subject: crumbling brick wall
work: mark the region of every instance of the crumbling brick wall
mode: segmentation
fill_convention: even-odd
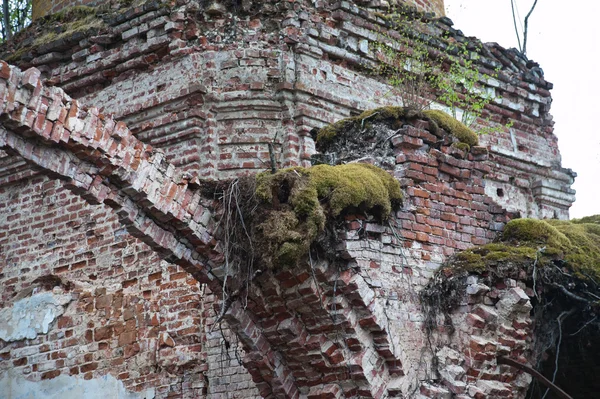
[[[378,29],[390,29],[376,6],[361,7],[349,2],[314,5],[302,2],[268,2],[256,4],[257,9],[238,8],[239,15],[206,16],[197,4],[171,9],[158,2],[150,1],[124,11],[98,16],[102,23],[86,32],[88,38],[79,30],[34,47],[28,39],[12,44],[3,55],[22,67],[37,66],[49,83],[62,87],[71,95],[126,122],[141,139],[165,150],[172,161],[209,179],[237,176],[239,170],[262,170],[268,159],[267,143],[273,141],[280,165],[308,164],[314,149],[311,130],[375,106],[401,102],[379,78],[365,73],[361,66],[376,59],[371,48],[382,37],[375,33]],[[495,45],[484,47],[478,61],[481,71],[488,73],[482,84],[497,97],[486,109],[478,123],[498,125],[512,122],[512,127],[481,138],[490,150],[494,168],[486,177],[486,194],[511,211],[519,211],[525,216],[566,218],[575,193],[570,188],[574,174],[560,167],[560,159],[549,108],[551,83],[547,82],[536,64],[524,61],[518,54]],[[467,40],[445,18],[427,25],[432,37],[448,37],[460,42]],[[33,26],[31,35],[43,35],[43,27]],[[19,169],[18,160],[5,167]]]
[[[59,181],[39,177],[4,186],[0,191],[2,209],[0,218],[2,302],[11,305],[19,295],[29,291],[35,296],[47,292],[62,293],[70,297],[63,314],[50,321],[52,326],[48,334],[40,334],[24,341],[11,339],[0,344],[2,385],[19,384],[23,378],[33,381],[43,381],[61,376],[73,378],[63,380],[65,386],[76,385],[76,378],[85,381],[109,375],[122,382],[126,390],[150,397],[150,391],[158,397],[204,397],[229,390],[236,391],[228,397],[250,398],[258,395],[235,356],[240,346],[227,330],[224,335],[212,326],[215,316],[214,295],[180,267],[161,260],[151,248],[126,232],[113,212],[105,206],[91,206],[67,190]],[[49,275],[56,279],[47,286],[44,282]]]
[[[33,338],[1,342],[0,356],[3,375],[22,381],[50,384],[73,377],[96,382],[104,375],[114,379],[114,387],[148,396],[250,397],[271,394],[314,397],[400,395],[421,392],[426,398],[472,385],[466,395],[502,393],[514,386],[510,369],[499,372],[491,358],[496,331],[481,323],[487,316],[476,309],[462,309],[454,317],[465,330],[446,346],[473,347],[482,363],[470,368],[474,359],[443,353],[463,370],[426,386],[419,386],[420,351],[426,340],[417,294],[444,260],[457,250],[490,241],[511,214],[567,217],[572,198],[572,172],[562,169],[549,111],[551,85],[514,53],[495,46],[488,47],[481,67],[503,67],[497,78],[485,82],[501,97],[483,115],[497,122],[513,120],[513,128],[481,138],[483,147],[466,154],[446,142],[442,147],[423,121],[415,123],[392,142],[394,173],[407,193],[406,203],[389,225],[349,214],[338,241],[344,268],[324,262],[300,269],[259,275],[247,308],[236,302],[225,316],[231,330],[212,327],[222,299],[218,281],[224,271],[215,261],[175,255],[190,242],[160,239],[138,219],[128,220],[122,200],[130,194],[159,226],[166,214],[177,230],[204,244],[214,243],[184,224],[190,221],[153,200],[144,187],[124,187],[121,198],[106,188],[122,181],[97,179],[87,187],[55,160],[69,162],[83,175],[104,164],[112,148],[92,134],[52,141],[43,131],[59,117],[44,118],[45,107],[62,100],[73,126],[88,129],[109,114],[126,123],[134,137],[165,152],[165,160],[150,165],[168,178],[169,188],[199,200],[193,174],[214,181],[263,170],[269,165],[268,144],[273,141],[280,166],[308,165],[316,149],[311,131],[368,108],[400,101],[389,94],[389,86],[358,68],[362,60],[370,60],[369,44],[378,39],[371,30],[387,26],[377,10],[350,3],[266,2],[260,13],[206,18],[194,4],[174,8],[148,3],[106,16],[104,27],[64,37],[34,48],[10,43],[21,56],[13,60],[25,69],[35,65],[21,76],[2,63],[4,119],[7,137],[24,137],[22,143],[4,142],[7,152],[0,153],[0,282],[5,310],[19,301],[46,293],[54,299],[46,303],[56,317]],[[99,112],[84,111],[54,89],[42,101],[28,103],[35,89],[55,85]],[[515,294],[518,282],[508,281],[487,299],[483,288],[473,295],[472,306]],[[431,22],[432,34],[444,33],[466,41],[446,20]],[[66,179],[68,185],[41,176],[40,171]],[[495,381],[505,374],[507,386],[470,380]],[[129,132],[111,142],[126,147]],[[77,195],[105,204],[89,205]],[[129,179],[124,170],[106,171]],[[13,97],[4,97],[9,86]]]
[[[83,5],[86,6],[95,6],[106,2],[101,2],[97,0],[32,0],[32,16],[34,20],[41,17],[55,13],[70,7]],[[397,4],[409,4],[423,11],[435,13],[438,16],[443,16],[445,13],[443,0],[397,0],[390,2],[393,7]],[[356,3],[378,7],[378,1],[360,0]],[[225,3],[223,7],[232,6],[225,1],[221,2]]]

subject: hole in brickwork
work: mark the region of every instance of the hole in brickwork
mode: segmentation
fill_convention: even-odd
[[[496,193],[498,197],[503,197],[504,195],[504,190],[501,188],[497,188]]]
[[[371,240],[376,240],[381,241],[382,234],[377,232],[367,232],[367,238]]]

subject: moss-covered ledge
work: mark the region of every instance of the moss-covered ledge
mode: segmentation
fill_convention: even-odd
[[[552,378],[552,373],[564,357],[559,357],[558,347],[567,344],[570,358],[579,359],[598,349],[590,347],[590,342],[594,342],[600,330],[600,215],[570,221],[517,219],[508,223],[496,242],[458,253],[447,262],[420,293],[420,298],[426,317],[425,325],[427,333],[442,331],[450,338],[457,330],[453,324],[465,322],[474,327],[466,330],[470,334],[489,337],[502,344],[490,349],[490,360],[497,356],[522,357],[548,378]],[[510,351],[515,341],[521,339],[519,351]],[[552,367],[544,367],[544,356],[555,353],[545,364]],[[506,336],[506,332],[516,330],[519,334]]]
[[[597,216],[571,221],[523,219],[516,219],[508,223],[498,242],[493,243],[467,250],[456,255],[455,259],[451,266],[473,272],[490,272],[499,273],[502,268],[506,273],[513,267],[528,271],[531,276],[534,261],[541,268],[556,265],[567,269],[572,276],[584,281],[591,279],[600,282],[600,225],[598,221],[590,223],[586,222],[597,220]]]
[[[66,53],[59,56],[55,54],[48,57],[58,61],[58,57],[70,57],[73,49],[79,49],[79,42],[83,39],[102,34],[111,35],[113,26],[143,13],[169,7],[169,2],[154,0],[122,0],[113,2],[106,2],[93,7],[80,5],[66,8],[56,13],[47,15],[37,19],[29,26],[14,36],[12,40],[3,43],[0,47],[0,58],[22,68],[29,67],[35,58],[55,52]]]
[[[329,221],[333,221],[346,211],[367,213],[381,219],[387,218],[395,206],[403,199],[399,183],[390,173],[373,165],[360,163],[351,163],[337,166],[319,165],[308,168],[296,167],[282,170],[273,174],[266,172],[256,176],[256,197],[258,201],[256,214],[261,214],[253,229],[255,245],[261,261],[267,268],[293,267],[302,259],[307,257],[311,245],[325,229]]]
[[[347,135],[357,131],[361,131],[370,127],[375,123],[380,122],[384,122],[399,128],[404,124],[409,124],[413,121],[419,119],[427,121],[429,124],[428,130],[433,134],[439,137],[443,136],[443,131],[455,138],[455,142],[465,144],[469,147],[478,145],[479,139],[476,133],[462,123],[443,111],[435,110],[416,111],[408,108],[393,106],[388,106],[365,111],[357,116],[344,119],[324,127],[319,130],[316,135],[316,140],[317,146],[320,150],[324,150],[335,141],[344,140]]]

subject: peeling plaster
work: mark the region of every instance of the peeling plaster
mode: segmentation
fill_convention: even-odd
[[[8,342],[26,339],[34,339],[37,335],[48,333],[51,324],[56,318],[64,313],[65,307],[72,299],[70,295],[59,294],[52,292],[44,292],[15,301],[12,306],[0,309],[0,339]]]
[[[30,381],[10,371],[0,376],[0,399],[36,399],[40,398],[49,399],[79,399],[83,398],[88,399],[153,399],[155,396],[155,389],[148,389],[143,392],[137,393],[127,391],[122,382],[118,380],[112,375],[107,375],[89,380],[73,376],[62,375],[53,379],[38,381]]]

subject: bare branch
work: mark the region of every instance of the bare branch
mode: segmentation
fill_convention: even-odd
[[[530,10],[526,16],[524,20],[523,44],[522,52],[525,56],[526,54],[527,41],[528,29],[528,20],[535,8],[538,0],[535,0]]]
[[[511,6],[513,19],[514,27],[518,42],[520,52],[521,50],[521,53],[523,49],[521,45],[520,34],[517,25],[516,15],[515,11],[514,0],[511,0]]]
[[[12,33],[10,21],[10,17],[9,0],[3,0],[3,18],[4,30],[6,35],[4,39],[9,40],[12,38]]]

